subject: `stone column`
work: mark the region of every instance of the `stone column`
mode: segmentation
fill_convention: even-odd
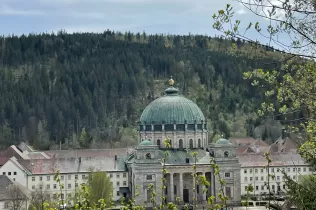
[[[203,197],[202,201],[206,201],[207,191],[205,191],[203,192],[204,189],[206,189],[206,187],[202,185],[201,186],[203,188],[201,188],[203,195]],[[206,179],[206,173],[204,172],[202,174]],[[211,184],[211,183],[210,182],[210,184]]]
[[[181,173],[179,173],[179,186],[180,184],[179,190],[179,194],[180,200],[182,203],[183,199],[183,174]]]
[[[193,175],[192,178],[193,183],[191,184],[193,184],[192,189],[192,194],[191,198],[192,196],[192,200],[194,203],[194,198],[198,199],[197,198],[196,194],[197,196],[197,192],[196,189],[197,191],[196,186],[197,186],[195,181],[196,181],[195,177]],[[196,202],[197,204],[197,199]]]
[[[173,177],[173,173],[170,173],[170,186],[169,187],[170,191],[169,189],[170,194],[170,198],[171,200],[169,201],[173,202],[174,200],[174,188]]]

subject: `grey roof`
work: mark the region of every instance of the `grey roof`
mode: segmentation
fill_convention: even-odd
[[[24,188],[24,187],[14,182],[6,176],[4,175],[0,175],[0,201],[10,200],[14,199],[18,199],[17,195],[22,197],[19,198],[21,199],[25,199],[27,198],[27,194],[26,194],[28,190],[22,188]],[[11,186],[15,186],[14,185],[18,188],[14,188],[20,191],[19,192],[12,192],[10,189]]]
[[[125,171],[125,165],[123,164],[126,158],[127,157],[88,157],[86,158],[60,158],[58,159],[54,158],[50,159],[28,160],[16,160],[26,169],[33,174],[53,174],[58,170],[62,173],[88,173],[91,169],[103,171]]]
[[[286,166],[297,166],[308,165],[304,160],[299,154],[291,153],[278,153],[276,154],[271,154],[270,156],[272,159],[271,166],[281,166],[279,167]],[[237,156],[240,164],[241,164],[241,167],[262,167],[266,165],[267,165],[267,161],[265,157],[263,155],[259,154],[243,154]]]
[[[56,158],[76,158],[83,157],[81,158],[88,157],[104,157],[104,156],[108,157],[121,156],[125,156],[132,153],[134,150],[134,148],[115,148],[113,149],[89,149],[69,150],[56,150],[44,151],[48,156]]]

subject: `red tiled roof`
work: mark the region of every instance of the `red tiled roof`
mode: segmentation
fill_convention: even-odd
[[[241,138],[232,137],[232,138],[229,139],[229,140],[232,144],[239,145],[248,145],[252,144],[255,140],[255,139],[251,137]]]

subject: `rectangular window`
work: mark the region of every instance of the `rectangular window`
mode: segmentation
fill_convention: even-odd
[[[253,177],[250,177],[250,181],[254,180],[253,179]]]
[[[117,186],[121,185],[120,184],[120,182],[117,182]]]
[[[255,173],[258,173],[258,169],[255,169]]]
[[[245,186],[245,191],[247,191],[247,186]]]
[[[35,177],[33,175],[32,180],[33,181],[35,181]]]
[[[126,181],[123,181],[123,185],[126,186],[127,182],[126,184]]]
[[[50,181],[50,176],[47,176],[47,181]]]
[[[71,180],[71,175],[68,175],[68,180]]]
[[[14,175],[17,175],[17,172],[14,172]]]
[[[64,199],[64,194],[62,192],[61,197],[61,199]]]
[[[68,189],[71,189],[71,184],[68,184]]]
[[[247,169],[244,169],[244,173],[247,174]]]
[[[78,183],[75,183],[75,187],[77,188],[78,187]]]
[[[65,180],[64,179],[64,176],[62,174],[60,177],[61,181]]]
[[[287,172],[290,172],[290,168],[287,168]]]
[[[244,181],[247,181],[247,177],[244,177]]]
[[[200,192],[200,190],[199,185],[196,185],[197,193],[198,195]]]
[[[75,175],[75,180],[78,180],[78,175]]]
[[[113,176],[113,174],[110,174],[110,178],[114,177]]]
[[[255,186],[255,189],[258,190],[259,190],[259,186]]]
[[[252,173],[252,169],[250,169],[250,173]]]
[[[264,185],[261,185],[261,190],[264,190]]]
[[[50,189],[50,185],[47,185],[46,188],[47,189],[49,190]]]
[[[8,172],[8,175],[11,175],[11,172]]]
[[[3,175],[6,175],[6,172],[3,172]]]
[[[296,168],[293,168],[293,172],[297,171],[296,170]]]
[[[147,175],[146,178],[148,180],[152,180],[152,175]]]
[[[230,173],[226,172],[228,173],[225,173],[225,177],[228,178],[230,177]]]
[[[301,170],[301,168],[298,168],[298,172],[302,171]]]
[[[118,172],[116,175],[117,178],[120,178],[120,174]]]
[[[70,193],[66,195],[68,196],[66,197],[71,198],[71,194]]]
[[[53,198],[54,200],[57,199],[57,194],[53,194]]]
[[[306,167],[304,167],[303,170],[303,172],[306,172]]]
[[[283,189],[286,189],[286,185],[283,185]]]
[[[277,180],[279,181],[280,180],[280,176],[277,176]]]
[[[120,192],[118,190],[117,192],[117,196],[120,196]]]
[[[43,187],[41,183],[39,186],[39,189],[41,189],[41,191]]]
[[[264,181],[264,177],[262,175],[261,177],[261,181]]]
[[[17,179],[13,178],[13,182],[14,181]]]
[[[32,185],[32,189],[34,190],[35,189],[35,185]]]
[[[263,171],[265,170],[261,169],[261,173],[265,172]]]
[[[296,178],[295,174],[293,177],[294,181]]]
[[[275,185],[272,185],[272,189],[274,190],[275,189]]]
[[[55,183],[53,186],[53,189],[57,189],[57,185]]]
[[[255,180],[258,181],[259,180],[258,177],[255,177]]]
[[[42,176],[41,177],[40,175],[39,180],[42,181]]]
[[[274,168],[271,168],[271,172],[275,173],[274,172]]]
[[[123,178],[126,178],[126,173],[123,173]]]
[[[85,180],[86,179],[85,175],[82,175],[82,180]]]

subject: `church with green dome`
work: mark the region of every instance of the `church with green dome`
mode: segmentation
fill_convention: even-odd
[[[236,156],[236,146],[231,144],[225,139],[221,139],[214,143],[209,143],[209,132],[207,128],[207,121],[202,111],[194,102],[180,94],[178,89],[174,85],[175,81],[171,78],[169,81],[169,87],[164,91],[165,95],[153,101],[143,110],[140,117],[139,124],[139,135],[138,144],[133,154],[129,155],[125,163],[128,172],[129,184],[129,197],[133,199],[136,195],[136,204],[152,207],[150,185],[155,186],[155,191],[158,195],[155,202],[158,204],[164,202],[173,202],[180,205],[197,203],[202,206],[207,204],[207,201],[210,196],[215,196],[215,202],[221,202],[217,196],[220,191],[221,186],[210,163],[213,157],[220,168],[220,176],[225,179],[226,185],[223,190],[225,195],[229,198],[228,203],[232,206],[239,206],[241,202],[240,177],[240,165]],[[193,171],[193,165],[196,165],[196,171],[197,175],[204,176],[210,184],[206,191],[195,176],[192,176]],[[163,170],[163,164],[168,173],[164,176],[165,180],[164,187],[162,189]],[[162,194],[166,198],[166,201],[161,201]]]

